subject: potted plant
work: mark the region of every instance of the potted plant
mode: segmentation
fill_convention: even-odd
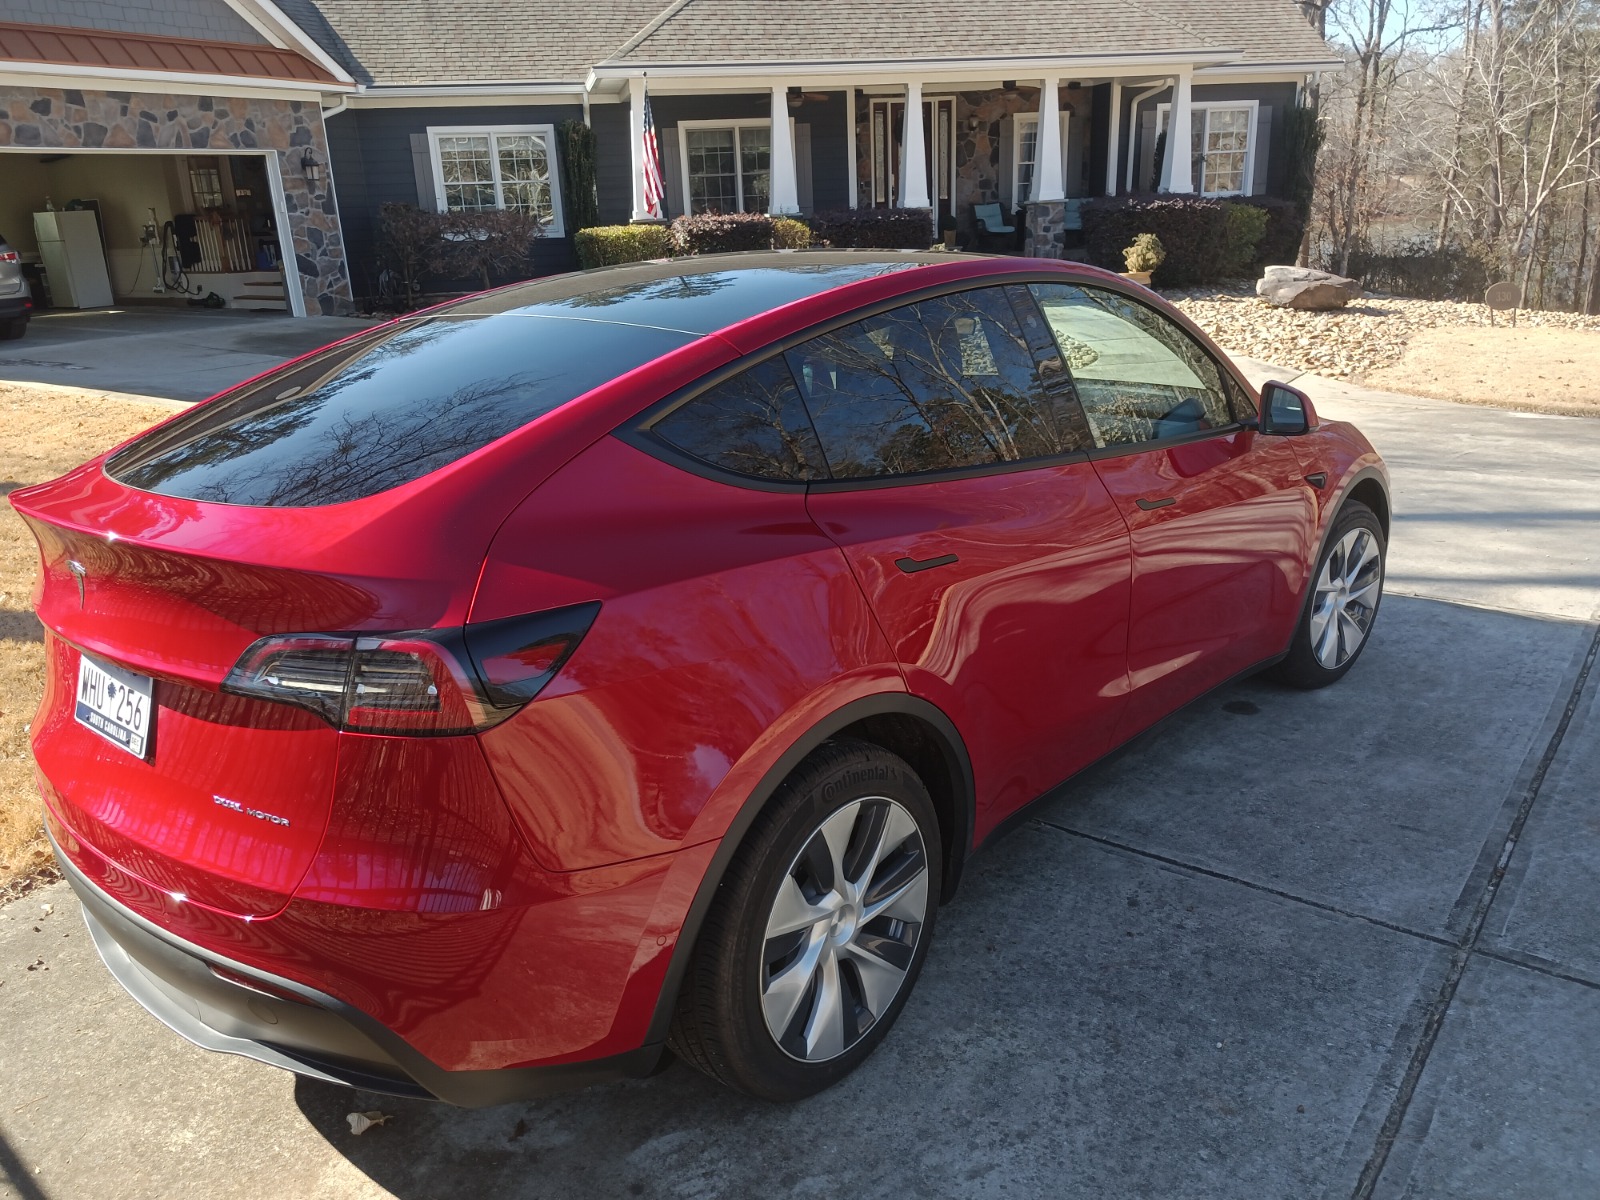
[[[957,225],[954,214],[946,214],[940,217],[938,226],[942,241],[943,250],[952,251],[956,249]]]
[[[1140,233],[1123,252],[1127,269],[1122,276],[1149,287],[1152,273],[1166,259],[1166,252],[1158,237],[1151,233]]]

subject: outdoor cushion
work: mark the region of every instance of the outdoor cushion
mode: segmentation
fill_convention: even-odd
[[[994,234],[1011,234],[1015,232],[1015,227],[1004,222],[1001,207],[998,203],[974,205],[974,215],[984,232]]]

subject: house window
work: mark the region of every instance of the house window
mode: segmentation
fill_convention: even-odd
[[[682,122],[679,126],[686,196],[690,213],[766,212],[770,206],[771,133],[769,120],[736,123]]]
[[[189,159],[188,172],[194,207],[198,210],[221,208],[224,203],[223,185],[220,166],[217,159]]]
[[[1037,115],[1018,114],[1014,121],[1013,182],[1012,195],[1017,206],[1031,200],[1035,164],[1037,160],[1039,119]],[[1066,189],[1068,156],[1068,133],[1070,114],[1063,112],[1059,114],[1060,124],[1061,154],[1063,193]]]
[[[547,236],[562,236],[562,227],[553,148],[552,125],[479,128],[429,128],[438,208],[450,212],[519,209],[538,218]]]
[[[1223,103],[1191,105],[1191,158],[1193,181],[1196,192],[1205,196],[1224,196],[1248,194],[1253,191],[1253,147],[1258,106],[1256,101]],[[1170,118],[1170,104],[1158,108],[1157,126],[1159,132],[1165,132]]]

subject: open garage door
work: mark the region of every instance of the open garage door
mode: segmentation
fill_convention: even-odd
[[[107,150],[34,148],[0,150],[0,233],[21,256],[39,307],[89,308],[112,304],[161,304],[181,308],[227,308],[304,314],[277,155],[258,151],[171,151],[154,148]]]

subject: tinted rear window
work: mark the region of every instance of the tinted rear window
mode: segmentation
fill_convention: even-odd
[[[694,340],[691,334],[639,326],[532,316],[484,318],[443,316],[386,327],[272,375],[142,438],[107,462],[108,474],[128,486],[175,497],[252,506],[297,507],[347,502],[396,487],[448,464],[615,377]]]

